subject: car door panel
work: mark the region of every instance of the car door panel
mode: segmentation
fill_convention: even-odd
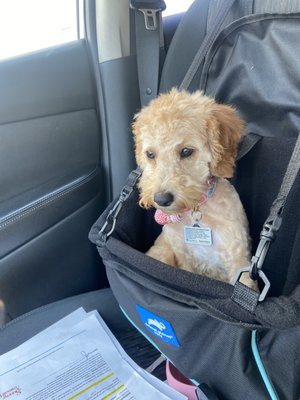
[[[99,255],[92,251],[89,243],[86,239],[89,229],[96,217],[94,210],[98,207],[102,199],[100,194],[75,212],[6,256],[0,259],[0,271],[1,295],[6,307],[7,320],[15,318],[34,308],[38,305],[44,305],[56,300],[98,288],[106,283],[102,268],[98,265]]]
[[[0,297],[5,301],[7,312],[12,318],[33,308],[70,295],[106,286],[107,282],[102,264],[87,237],[90,226],[107,203],[101,156],[100,125],[97,109],[97,102],[93,72],[90,66],[88,50],[84,39],[71,43],[2,62],[0,64],[0,234]]]

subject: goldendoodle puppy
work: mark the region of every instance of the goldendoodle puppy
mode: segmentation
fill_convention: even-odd
[[[237,115],[234,108],[226,105],[217,104],[214,100],[205,96],[200,92],[190,93],[173,89],[169,93],[161,95],[134,117],[133,130],[135,144],[136,160],[143,172],[139,183],[140,195],[140,205],[146,208],[153,207],[157,209],[155,216],[156,221],[164,225],[162,232],[148,252],[148,255],[163,262],[191,272],[204,275],[231,283],[237,271],[242,267],[249,265],[250,247],[247,219],[238,195],[234,188],[226,179],[233,175],[237,146],[244,130],[244,123]],[[240,281],[255,289],[256,284],[245,273]]]

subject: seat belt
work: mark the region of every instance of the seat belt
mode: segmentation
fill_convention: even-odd
[[[269,215],[264,224],[260,236],[260,240],[255,255],[252,257],[250,266],[241,269],[238,273],[235,279],[234,290],[232,297],[233,300],[251,312],[254,312],[258,301],[260,302],[264,300],[270,287],[270,283],[262,269],[263,264],[271,243],[275,240],[276,235],[281,225],[282,220],[281,216],[289,193],[300,169],[300,132],[299,134],[296,143],[285,173],[279,192],[270,209]],[[246,272],[250,274],[251,279],[256,280],[260,277],[265,285],[260,295],[239,282],[241,275]]]
[[[130,0],[130,8],[135,10],[135,32],[136,44],[137,64],[139,85],[141,105],[145,106],[158,95],[159,63],[160,40],[162,29],[162,22],[161,13],[166,7],[164,0]],[[179,90],[188,90],[189,86],[206,55],[211,45],[221,30],[222,24],[235,1],[236,0],[227,0],[221,2],[219,8],[213,27],[206,35],[189,68],[182,82],[179,87]]]
[[[161,13],[166,7],[164,0],[130,0],[130,8],[135,11],[135,34],[136,46],[137,64],[139,87],[141,107],[148,105],[149,101],[157,97],[158,90],[159,70],[159,65],[160,45],[162,29],[162,18]]]

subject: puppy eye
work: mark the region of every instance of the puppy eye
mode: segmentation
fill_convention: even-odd
[[[154,152],[153,152],[149,150],[145,152],[147,153],[146,154],[149,159],[154,159],[155,157],[155,156]]]
[[[182,158],[186,158],[191,156],[193,154],[194,150],[189,148],[183,148],[180,153],[180,157]]]

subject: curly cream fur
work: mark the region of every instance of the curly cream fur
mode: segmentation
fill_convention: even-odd
[[[249,264],[250,248],[247,220],[238,195],[233,187],[225,178],[232,177],[233,173],[238,143],[244,131],[244,123],[237,115],[235,109],[229,106],[218,104],[198,91],[192,94],[172,89],[170,93],[161,95],[136,115],[133,125],[136,159],[143,172],[139,183],[140,195],[140,205],[146,208],[152,207],[159,208],[169,214],[181,213],[184,217],[180,223],[165,225],[161,234],[146,254],[168,264],[173,265],[194,273],[205,275],[231,283],[237,270]],[[212,229],[213,245],[207,246],[185,244],[183,236],[183,226],[193,224],[191,213],[183,210],[195,208],[201,196],[207,189],[207,181],[210,174],[219,177],[216,192],[206,203],[199,207],[202,215],[201,224]],[[154,194],[160,192],[168,192],[174,194],[174,201],[167,207],[159,206],[154,200]],[[179,155],[184,148],[192,149],[193,153],[189,157],[183,158]],[[243,283],[255,288],[254,283],[244,274]],[[146,155],[150,151],[156,156],[152,160]]]

